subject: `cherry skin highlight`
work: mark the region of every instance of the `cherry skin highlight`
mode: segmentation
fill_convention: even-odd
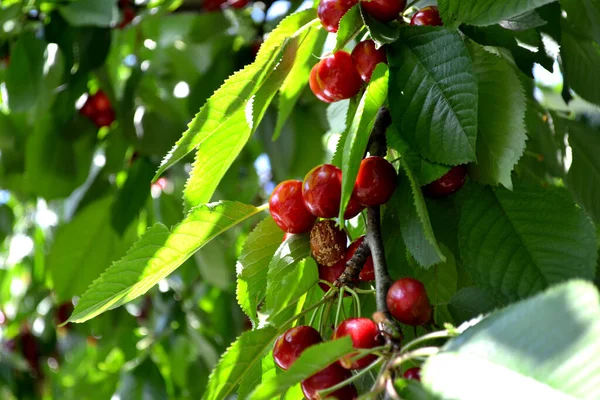
[[[466,165],[460,165],[454,167],[439,179],[424,186],[422,190],[425,195],[430,198],[441,198],[449,196],[459,190],[465,184],[467,173],[467,169]]]
[[[93,107],[96,113],[104,111],[112,110],[112,106],[110,100],[106,94],[102,90],[98,90],[94,95],[90,96],[89,101],[91,101]]]
[[[361,78],[365,82],[369,82],[376,65],[380,63],[387,63],[387,59],[385,51],[383,48],[376,49],[374,41],[370,40],[365,40],[356,45],[351,54],[353,62]]]
[[[316,67],[314,74],[313,85],[311,88],[316,87],[320,88],[325,98],[333,101],[337,101],[354,97],[360,90],[362,84],[362,80],[353,63],[351,55],[344,51],[339,51],[320,60]]]
[[[434,6],[428,6],[420,10],[413,15],[410,22],[410,25],[417,26],[442,26],[443,24],[439,12],[438,8]]]
[[[359,275],[359,280],[366,282],[375,280],[375,275],[374,268],[373,259],[370,254],[367,258],[365,263]],[[357,249],[365,239],[364,235],[357,239],[348,247],[346,259],[349,260],[353,256]]]
[[[418,280],[411,278],[403,278],[393,283],[389,289],[387,294],[386,301],[389,311],[398,321],[407,325],[415,326],[424,325],[431,321],[432,311],[424,285]]]
[[[364,10],[375,19],[384,22],[389,22],[398,19],[400,12],[404,10],[406,4],[406,0],[373,0],[367,1],[361,0],[361,4]]]
[[[420,373],[421,369],[422,368],[416,367],[408,369],[404,372],[403,377],[407,379],[418,380],[416,381],[421,381],[421,377]]]
[[[310,377],[301,382],[301,388],[307,400],[314,400],[321,399],[317,395],[318,391],[326,389],[335,385],[351,377],[351,372],[341,367],[338,363],[334,363]],[[335,398],[339,400],[352,400],[357,398],[358,394],[354,385],[350,384],[328,395],[327,398]]]
[[[323,27],[328,31],[334,33],[338,31],[340,21],[344,14],[357,3],[357,0],[321,0],[317,9],[317,13]]]
[[[333,335],[333,339],[338,339],[345,336],[350,336],[352,340],[354,349],[368,349],[376,347],[382,343],[379,337],[379,331],[376,324],[371,320],[367,318],[351,318],[342,322],[336,329]],[[339,362],[341,366],[347,369],[355,370],[364,368],[376,360],[376,356],[371,354],[354,361],[351,358],[357,354],[353,354],[341,358]]]
[[[332,218],[338,216],[341,193],[341,170],[337,167],[331,164],[324,164],[314,168],[305,176],[302,187],[302,194],[306,207],[314,216],[324,218]]]
[[[392,164],[381,157],[368,157],[361,162],[357,176],[354,191],[355,196],[360,203],[366,206],[376,206],[384,204],[390,199],[397,185],[397,176],[396,171]]]
[[[312,215],[306,207],[302,195],[302,182],[295,180],[289,180],[281,183],[273,190],[269,200],[269,207],[271,215],[279,227],[284,231],[290,233],[301,233],[308,232],[311,228],[316,218]]]
[[[315,64],[311,70],[309,78],[309,85],[314,95],[320,100],[327,103],[332,103],[336,100],[324,94],[322,83],[317,76],[317,72],[320,66],[320,62]]]
[[[279,337],[274,344],[273,353],[274,360],[277,365],[284,370],[288,370],[305,349],[313,345],[322,342],[322,339],[318,331],[309,326],[298,326],[288,330]]]

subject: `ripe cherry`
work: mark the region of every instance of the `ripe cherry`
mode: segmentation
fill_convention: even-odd
[[[322,220],[315,223],[310,233],[310,245],[312,256],[318,264],[329,267],[332,266],[344,258],[347,247],[347,236],[345,231],[339,229],[333,220]]]
[[[315,72],[311,72],[312,79],[309,79],[311,88],[318,98],[321,92],[323,97],[328,102],[337,101],[354,97],[359,91],[362,84],[362,80],[353,63],[351,55],[344,51],[339,51],[321,59],[313,68]]]
[[[228,0],[206,0],[202,3],[202,7],[206,12],[220,11],[222,4],[223,4]]]
[[[323,164],[312,169],[305,177],[302,186],[302,194],[306,207],[313,215],[323,218],[332,218],[338,216],[341,193],[341,170],[337,167],[331,164]]]
[[[289,180],[283,182],[276,186],[271,195],[269,201],[269,206],[271,215],[279,227],[286,232],[291,233],[301,233],[308,232],[311,228],[316,218],[309,211],[305,205],[302,194],[302,182],[295,180]]]
[[[322,341],[322,339],[318,331],[309,326],[298,326],[288,330],[279,337],[274,344],[273,353],[274,360],[277,365],[284,370],[290,369],[290,367],[302,353],[305,350],[309,347]]]
[[[377,64],[382,63],[387,63],[387,59],[385,51],[383,48],[376,49],[374,41],[370,40],[365,40],[356,45],[351,54],[353,62],[357,70],[363,81],[368,82],[370,81],[372,74]]]
[[[354,189],[354,193],[358,201],[365,206],[375,206],[385,204],[391,197],[397,185],[397,176],[396,171],[392,164],[381,157],[369,157],[362,160],[359,169]]]
[[[136,13],[135,14],[135,9],[132,7],[128,6],[123,9],[123,16],[121,21],[119,24],[119,29],[123,29],[127,26],[134,20]]]
[[[109,110],[99,111],[95,112],[92,118],[93,122],[97,125],[95,126],[102,127],[109,126],[114,122],[115,118],[115,114],[113,110],[111,109],[107,109]]]
[[[344,14],[357,3],[357,0],[321,0],[317,11],[320,21],[327,31],[334,33],[338,31],[340,21]]]
[[[417,26],[442,26],[443,24],[439,12],[438,8],[434,6],[428,6],[420,10],[413,15],[410,22],[410,25]]]
[[[325,94],[323,89],[322,84],[317,78],[317,72],[320,66],[320,62],[315,64],[311,70],[309,78],[309,85],[312,91],[318,99],[322,101],[328,103],[332,103],[336,101]]]
[[[367,258],[365,263],[359,275],[359,280],[366,282],[375,280],[375,275],[374,268],[373,259],[370,254]],[[357,249],[365,239],[364,235],[357,239],[348,247],[346,259],[349,260],[353,256]]]
[[[90,96],[89,101],[91,101],[93,108],[96,113],[104,111],[112,110],[112,106],[110,100],[103,90],[98,90],[94,95]]]
[[[351,318],[342,322],[336,329],[333,335],[333,339],[337,339],[346,336],[351,336],[354,349],[368,349],[379,346],[381,343],[379,332],[376,324],[371,320],[367,318]],[[352,354],[341,358],[339,362],[342,367],[355,370],[364,368],[376,360],[376,356],[371,354],[354,361],[351,360],[357,354]]]
[[[57,325],[59,325],[67,321],[69,318],[74,309],[73,303],[70,301],[63,303],[57,308],[56,313],[56,319]]]
[[[88,97],[88,98],[84,104],[79,111],[80,114],[87,118],[92,119],[95,112],[95,110],[91,100],[90,101],[91,97]]]
[[[424,285],[418,280],[411,278],[403,278],[393,283],[388,291],[386,301],[390,313],[399,321],[407,325],[416,326],[423,325],[431,321],[432,314],[432,310]]]
[[[413,367],[405,371],[403,375],[404,378],[409,379],[420,381],[421,380],[421,376],[420,374],[421,368],[417,367]]]
[[[406,7],[406,0],[361,0],[361,4],[364,10],[375,19],[384,22],[389,22],[398,19],[400,12]]]
[[[237,9],[241,9],[245,7],[249,2],[249,0],[228,0],[228,2],[227,2],[230,7]]]
[[[333,285],[337,279],[341,276],[345,269],[345,258],[337,263],[330,267],[322,265],[318,265],[319,279],[328,282]],[[319,285],[324,292],[327,292],[331,287],[325,283],[319,282]]]
[[[307,400],[315,400],[320,399],[318,392],[338,384],[352,376],[351,372],[341,367],[338,363],[334,363],[310,377],[301,382],[302,390]],[[354,385],[350,384],[326,396],[329,398],[336,398],[339,400],[352,400],[357,398],[358,394]]]
[[[423,193],[430,198],[441,198],[446,197],[456,192],[464,185],[467,174],[467,169],[466,165],[460,165],[454,167],[439,179],[423,187]]]

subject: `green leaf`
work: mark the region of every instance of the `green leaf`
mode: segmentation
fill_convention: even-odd
[[[315,56],[321,53],[327,34],[325,30],[313,27],[305,37],[298,50],[294,64],[280,88],[278,106],[279,111],[275,128],[273,135],[273,140],[277,140],[286,121],[289,117],[308,82],[311,69],[318,60]]]
[[[91,204],[77,214],[71,222],[62,226],[57,230],[55,239],[48,256],[47,266],[53,281],[55,291],[59,301],[66,301],[77,295],[81,295],[86,289],[106,268],[109,264],[124,255],[127,249],[135,240],[137,236],[135,227],[127,231],[122,238],[113,229],[109,221],[112,198],[104,198]]]
[[[476,287],[467,287],[461,289],[453,295],[448,305],[448,309],[456,324],[459,324],[477,317],[480,315],[489,313],[499,306],[500,304],[490,296],[487,292],[480,288]]]
[[[412,148],[431,161],[452,165],[461,164],[476,160],[477,115],[477,102],[478,98],[477,83],[468,51],[459,33],[441,28],[403,27],[398,41],[388,46],[388,59],[390,67],[390,90],[389,101],[393,119],[402,136]]]
[[[506,29],[518,31],[523,31],[529,29],[533,29],[547,24],[547,21],[542,18],[537,12],[532,10],[528,12],[512,17],[505,19],[507,20],[500,21],[499,25]]]
[[[331,162],[334,165],[341,167],[344,153],[345,142],[348,135],[350,126],[360,101],[356,97],[349,99],[335,102],[328,106],[327,111],[327,118],[330,125],[330,132],[337,133],[341,133],[333,156]]]
[[[166,277],[208,242],[237,224],[261,212],[263,209],[230,201],[221,201],[196,207],[192,209],[183,221],[169,229],[160,223],[149,228],[143,236],[129,250],[126,255],[107,269],[89,288],[83,295],[77,304],[69,322],[84,322],[106,311],[120,306],[145,293],[162,279]]]
[[[333,51],[334,53],[342,49],[360,32],[363,27],[363,21],[361,17],[361,13],[359,9],[359,5],[357,3],[344,14],[340,21],[338,31],[336,35],[336,43]]]
[[[388,82],[388,66],[382,63],[376,66],[368,86],[362,97],[355,113],[346,138],[344,144],[344,151],[342,159],[342,189],[339,219],[343,221],[343,216],[348,202],[351,196],[359,167],[365,152],[371,132],[380,108],[384,105],[387,96]]]
[[[77,26],[93,25],[94,26],[110,26],[112,22],[117,20],[118,14],[115,2],[103,0],[79,0],[77,1],[71,2],[59,9],[63,17],[68,21],[70,25]]]
[[[248,235],[237,263],[237,299],[242,309],[251,319],[255,324],[257,321],[257,308],[264,298],[266,291],[266,287],[265,283],[270,262],[282,241],[283,234],[280,228],[276,224],[270,216],[257,225],[255,229]]]
[[[271,74],[281,55],[281,48],[288,42],[290,37],[294,35],[314,18],[314,9],[309,9],[291,15],[284,19],[277,28],[272,31],[266,41],[262,45],[255,61],[229,78],[209,99],[189,125],[188,129],[179,140],[163,161],[155,176],[155,179],[167,169],[217,133],[224,132],[234,134],[240,130],[247,130],[256,126],[249,127],[245,114],[249,102]]]
[[[278,369],[275,365],[272,353],[270,353],[263,357],[260,363],[256,363],[244,376],[241,381],[237,394],[239,399],[246,399],[262,382],[266,382],[276,377]]]
[[[566,22],[570,28],[579,35],[595,41],[596,43],[600,43],[600,3],[596,0],[562,0],[560,3],[562,7],[566,12]]]
[[[267,381],[263,382],[250,396],[253,400],[268,400],[284,393],[292,386],[311,376],[335,362],[345,355],[350,354],[354,351],[351,339],[348,336],[343,338],[329,341],[312,346],[306,349],[288,370]]]
[[[600,159],[597,154],[600,154],[600,132],[596,129],[575,121],[568,121],[567,124],[569,132],[569,143],[572,149],[572,163],[567,175],[566,184],[573,194],[576,200],[586,211],[599,226],[600,224]]]
[[[255,365],[261,360],[272,346],[278,332],[274,328],[268,327],[267,328],[245,332],[228,348],[213,371],[210,376],[208,385],[202,399],[205,400],[219,400],[227,398],[233,392],[245,375],[250,372]]]
[[[505,0],[500,2],[493,0],[466,0],[462,1],[444,0],[439,0],[438,3],[440,13],[446,27],[452,28],[464,23],[471,25],[482,26],[492,25],[502,21],[514,18],[534,9],[555,1],[556,0]]]
[[[524,121],[526,106],[524,91],[514,70],[508,63],[498,56],[492,55],[477,45],[473,45],[469,48],[473,61],[473,68],[478,81],[479,102],[478,107],[478,120],[486,122],[479,124],[479,133],[477,143],[477,164],[470,167],[470,174],[471,178],[482,183],[495,185],[499,183],[512,190],[511,172],[525,150],[525,143],[527,138]]]
[[[600,104],[600,82],[593,78],[600,63],[600,44],[592,40],[578,35],[566,28],[565,24],[563,24],[561,55],[564,71],[565,79],[573,90],[580,96],[586,100],[596,104]]]
[[[596,231],[588,217],[572,201],[566,190],[557,188],[530,188],[515,184],[515,190],[475,187],[463,206],[459,226],[459,244],[464,266],[476,283],[490,292],[496,299],[506,303],[530,296],[552,284],[576,277],[592,280],[595,275],[597,254],[596,247]]]
[[[592,284],[579,281],[573,281],[550,289],[530,299],[508,307],[483,320],[446,344],[440,353],[432,357],[425,363],[422,373],[422,382],[427,389],[444,399],[462,399],[466,400],[488,398],[492,392],[494,398],[513,399],[526,397],[533,399],[596,399],[600,397],[600,386],[597,381],[600,374],[600,343],[597,339],[600,332],[600,301],[597,290]]]
[[[428,269],[419,268],[415,268],[415,278],[421,281],[425,287],[431,304],[435,306],[441,305],[449,303],[453,295],[456,293],[458,276],[457,271],[456,261],[453,254],[446,246],[440,245],[442,252],[447,261],[435,265]]]
[[[14,45],[10,57],[10,63],[8,67],[5,83],[8,94],[9,106],[12,112],[26,111],[32,108],[35,104],[42,84],[44,61],[44,52],[46,48],[46,43],[36,38],[32,32],[21,36]]]
[[[361,6],[361,16],[372,40],[376,43],[376,47],[378,48],[386,44],[392,43],[399,39],[400,32],[400,24],[398,21],[394,21],[387,23],[382,22],[377,20],[364,11]]]

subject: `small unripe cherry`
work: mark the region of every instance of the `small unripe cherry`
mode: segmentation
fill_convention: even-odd
[[[310,377],[301,382],[301,386],[303,393],[307,400],[322,400],[318,395],[319,391],[326,389],[338,384],[352,376],[350,371],[341,367],[338,363],[334,363]],[[350,384],[328,395],[327,398],[335,398],[339,400],[352,400],[357,398],[358,394],[354,385]]]
[[[410,25],[417,26],[442,26],[443,24],[439,12],[438,8],[434,6],[428,6],[420,10],[413,15],[410,22]]]
[[[286,330],[275,342],[273,350],[273,355],[275,363],[284,370],[288,370],[291,366],[301,354],[305,350],[312,345],[320,343],[322,339],[318,331],[309,326],[299,326]]]
[[[375,280],[375,275],[374,268],[373,259],[371,255],[369,255],[359,275],[359,280],[366,282]],[[347,254],[346,259],[349,260],[354,254],[366,237],[363,235],[357,239],[348,246]]]
[[[365,206],[376,206],[384,204],[390,199],[397,185],[397,176],[395,168],[385,158],[372,156],[362,160],[358,172],[354,189],[354,193],[358,201]]]
[[[317,13],[320,20],[323,26],[328,31],[334,33],[338,31],[340,21],[344,14],[357,3],[357,0],[321,0],[318,6]]]
[[[377,49],[374,40],[366,40],[361,42],[356,45],[351,54],[353,62],[362,80],[366,82],[370,81],[373,72],[377,64],[382,63],[387,63],[386,51],[382,48]]]
[[[350,336],[354,349],[368,349],[376,347],[382,344],[381,337],[376,324],[371,320],[367,318],[350,318],[343,321],[336,329],[333,335],[333,339],[338,339],[345,336]],[[354,370],[364,368],[376,360],[376,356],[371,354],[354,361],[351,359],[358,354],[353,354],[342,357],[339,361],[341,366],[345,368]]]
[[[323,218],[332,218],[338,216],[341,194],[341,170],[337,167],[331,164],[324,164],[314,168],[308,172],[304,179],[302,186],[302,194],[306,207],[313,215]]]
[[[316,64],[315,69],[313,83],[310,88],[314,90],[314,86],[320,88],[325,97],[333,101],[337,101],[354,97],[360,90],[362,84],[362,80],[353,63],[351,55],[344,51],[339,51],[322,59]]]
[[[302,182],[295,180],[289,180],[283,182],[276,186],[271,195],[269,201],[269,207],[270,213],[274,220],[281,229],[289,233],[301,233],[308,232],[316,219],[309,211],[306,207],[304,201],[302,194]]]
[[[345,232],[337,227],[335,221],[331,220],[322,220],[316,222],[310,232],[310,245],[312,256],[318,264],[329,267],[344,259],[347,247],[347,236]]]
[[[386,301],[388,308],[393,317],[402,323],[413,326],[417,326],[426,324],[431,321],[432,314],[432,310],[424,285],[418,280],[411,278],[402,278],[393,283],[389,289],[387,294]]]
[[[443,176],[435,181],[424,186],[422,190],[425,196],[432,198],[441,198],[446,197],[456,192],[464,185],[467,174],[467,169],[466,165],[459,165],[452,168]]]
[[[420,381],[421,379],[421,373],[420,375],[421,368],[419,367],[414,367],[405,371],[403,375],[404,378],[409,379]]]
[[[361,0],[361,4],[364,10],[375,19],[384,22],[389,22],[398,19],[400,12],[404,10],[406,4],[406,0]]]

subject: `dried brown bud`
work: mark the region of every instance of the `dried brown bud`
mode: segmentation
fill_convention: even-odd
[[[345,232],[337,228],[333,220],[322,220],[315,223],[310,233],[310,246],[312,254],[317,263],[324,266],[332,266],[344,258],[347,247],[347,236]]]

